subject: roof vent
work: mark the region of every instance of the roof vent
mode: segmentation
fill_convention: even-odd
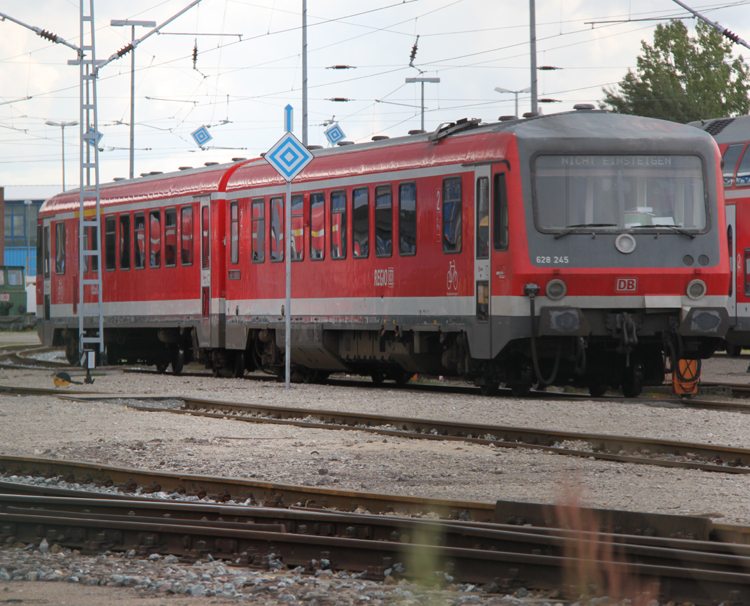
[[[595,108],[596,107],[592,104],[586,103],[582,103],[578,104],[575,104],[574,107],[575,110],[594,110]]]
[[[408,133],[410,135],[416,135],[425,134],[426,132],[425,130],[419,129],[411,129],[413,130],[409,130]]]
[[[376,135],[371,138],[372,141],[377,141],[389,139],[389,136],[385,135]]]
[[[149,175],[158,175],[163,174],[163,171],[152,171],[147,174]]]
[[[336,144],[339,146],[344,146],[353,145],[353,143],[352,141],[342,140],[344,141],[340,141]]]
[[[503,122],[515,120],[517,119],[517,116],[513,115],[504,115],[499,117],[499,121]]]
[[[234,162],[238,162],[247,160],[247,158],[243,157],[235,157],[231,159],[233,163]]]
[[[436,130],[429,135],[429,141],[439,141],[444,138],[460,132],[478,127],[481,123],[481,119],[475,118],[469,119],[465,118],[453,123],[441,123]]]
[[[121,177],[116,177],[112,179],[114,180],[112,181],[116,182],[125,180],[125,178]]]
[[[314,150],[323,149],[323,146],[321,145],[308,145],[307,148],[309,150]]]
[[[178,167],[178,170],[182,171],[187,170],[189,170],[193,168],[192,166],[182,166]]]
[[[719,134],[721,132],[730,124],[736,119],[733,118],[726,118],[714,120],[707,124],[708,125],[703,126],[703,130],[714,136]]]
[[[204,166],[214,166],[219,164],[219,162],[211,161],[213,162],[206,162],[205,161]]]
[[[140,173],[140,177],[144,177],[149,175],[149,173]]]
[[[540,114],[537,112],[527,112],[523,114],[523,118],[533,118],[538,116]]]

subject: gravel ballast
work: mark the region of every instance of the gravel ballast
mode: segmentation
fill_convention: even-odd
[[[750,524],[750,476],[636,465],[561,456],[527,449],[509,449],[456,442],[383,438],[356,431],[334,431],[147,412],[126,406],[129,395],[176,398],[180,395],[221,400],[458,421],[658,438],[750,448],[750,414],[697,410],[620,401],[565,401],[427,393],[385,388],[377,389],[294,384],[288,392],[280,382],[113,372],[95,376],[95,385],[70,387],[80,391],[122,394],[118,401],[75,402],[48,396],[19,397],[0,394],[0,454],[22,456],[48,456],[159,471],[226,476],[275,482],[415,496],[490,502],[502,499],[552,504],[574,490],[586,506],[670,514],[703,515],[722,522]],[[750,383],[746,360],[723,357],[704,362],[704,379]],[[52,370],[0,370],[0,386],[53,387]],[[7,552],[0,551],[0,569],[7,565]],[[380,599],[353,603],[391,603]],[[183,594],[171,594],[173,599],[189,599]],[[0,592],[5,584],[0,573]]]

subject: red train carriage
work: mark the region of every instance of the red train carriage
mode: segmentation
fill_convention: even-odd
[[[333,372],[351,372],[404,382],[415,373],[461,376],[491,392],[502,382],[521,395],[534,384],[587,386],[594,395],[614,386],[633,396],[646,384],[662,383],[665,358],[706,358],[726,335],[729,268],[723,206],[719,204],[719,155],[712,137],[693,128],[662,121],[586,110],[488,125],[468,120],[438,128],[434,133],[315,151],[315,158],[292,185],[292,366],[297,379],[318,380]],[[103,288],[108,362],[141,361],[179,372],[185,360],[198,359],[222,376],[239,376],[248,368],[283,374],[285,337],[284,182],[263,158],[244,162],[114,183],[102,187]],[[78,193],[51,198],[39,212],[44,280],[39,284],[40,332],[45,343],[66,343],[72,360],[77,356],[77,255],[71,244],[57,246],[57,232],[69,232],[64,242],[76,242]],[[52,250],[69,265],[60,273],[51,266]]]
[[[713,135],[721,150],[724,193],[727,219],[727,237],[730,250],[732,278],[730,283],[728,309],[730,317],[730,329],[726,337],[726,349],[730,354],[739,355],[743,347],[750,347],[750,151],[747,150],[750,139],[750,116],[741,116],[734,118],[724,118],[690,123]]]

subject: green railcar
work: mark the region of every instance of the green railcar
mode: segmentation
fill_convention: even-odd
[[[0,266],[0,329],[18,329],[31,326],[35,323],[35,316],[27,313],[27,294],[25,282],[25,268],[21,266]]]

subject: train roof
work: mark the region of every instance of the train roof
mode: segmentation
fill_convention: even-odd
[[[696,129],[673,122],[596,110],[588,106],[582,110],[483,124],[477,119],[466,119],[442,125],[432,132],[393,138],[375,137],[373,141],[311,150],[316,159],[295,179],[296,183],[422,167],[426,164],[437,165],[482,163],[505,158],[514,139],[525,145],[549,147],[556,140],[599,140],[599,146],[608,145],[613,140],[640,142],[645,138],[658,142],[696,139]],[[117,181],[100,185],[101,206],[149,201],[179,196],[199,196],[224,191],[230,192],[260,186],[277,186],[285,181],[262,157],[168,173],[150,173],[136,179]],[[72,190],[54,196],[41,207],[40,214],[77,211],[79,207],[79,190]]]
[[[750,116],[739,116],[737,117],[695,121],[688,124],[711,134],[719,144],[723,144],[743,142],[750,140]]]

